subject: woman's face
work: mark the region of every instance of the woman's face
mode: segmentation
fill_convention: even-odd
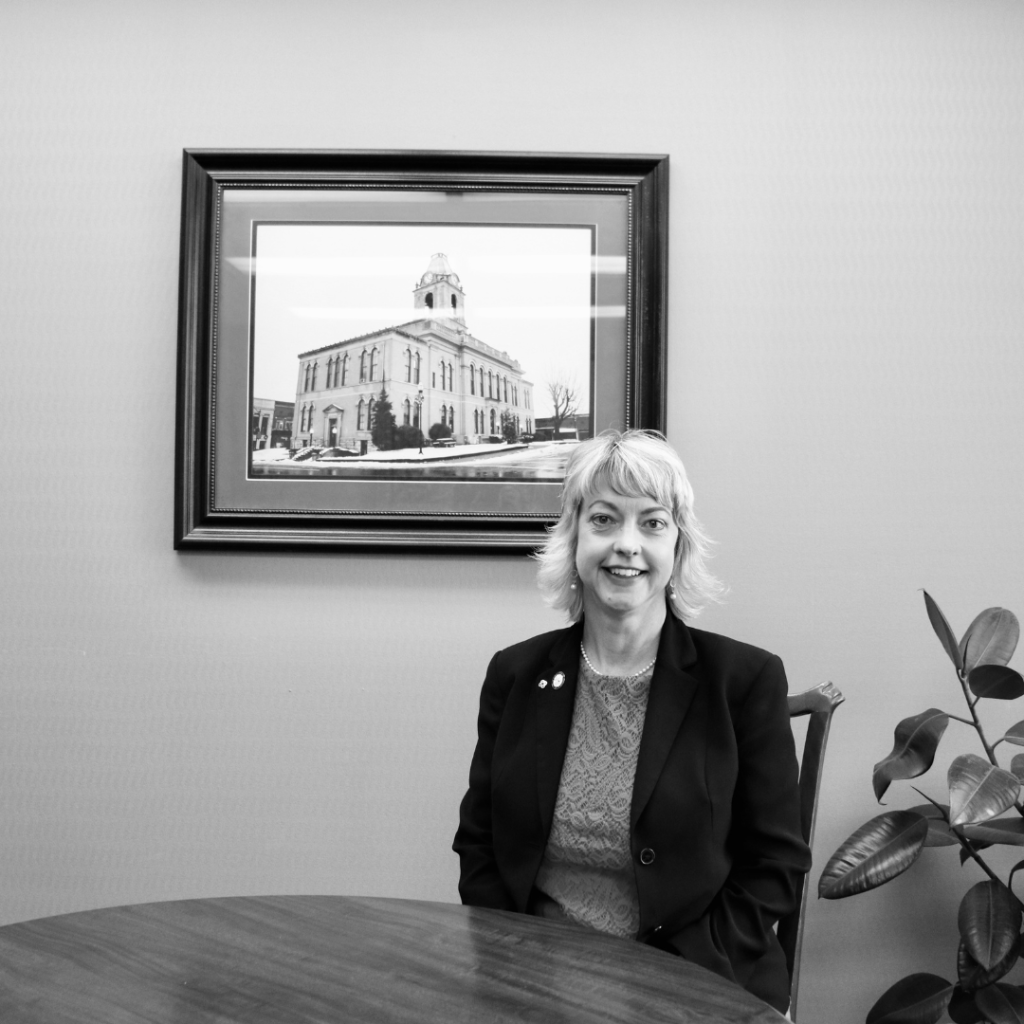
[[[618,615],[641,612],[664,600],[665,589],[672,573],[679,530],[670,511],[651,497],[623,497],[604,484],[584,499],[580,511],[577,542],[576,567],[583,590],[584,611],[603,611]]]

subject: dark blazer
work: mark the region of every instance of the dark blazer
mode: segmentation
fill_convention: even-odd
[[[669,612],[661,635],[636,770],[631,809],[631,843],[640,908],[639,940],[673,951],[735,981],[784,1012],[789,1000],[789,977],[772,925],[793,908],[811,857],[800,830],[796,759],[786,700],[787,682],[779,657],[719,635],[689,628]],[[464,904],[525,912],[548,840],[574,706],[583,623],[544,634],[496,653],[488,667],[481,695],[477,743],[453,848],[461,858],[460,895]],[[551,683],[556,673],[564,672],[565,684],[556,689]]]

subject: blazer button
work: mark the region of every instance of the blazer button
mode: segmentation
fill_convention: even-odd
[[[655,853],[653,849],[648,847],[643,849],[640,854],[640,861],[642,865],[647,866],[653,863],[655,859]]]

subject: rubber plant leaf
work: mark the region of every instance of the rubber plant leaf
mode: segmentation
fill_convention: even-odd
[[[1019,781],[1024,782],[1024,754],[1016,754],[1011,760],[1010,771]]]
[[[971,690],[976,696],[1004,700],[1012,700],[1024,694],[1024,676],[1007,666],[987,664],[978,666],[972,670],[968,676],[968,683]]]
[[[940,608],[926,591],[923,591],[928,617],[936,634],[954,665],[959,672],[963,667],[963,660],[953,632]]]
[[[888,989],[871,1008],[866,1017],[866,1024],[935,1024],[944,1014],[955,986],[944,979],[933,974],[919,973],[905,977]]]
[[[909,812],[921,814],[928,820],[928,834],[924,844],[925,848],[944,846],[959,845],[959,841],[949,828],[947,823],[948,813],[948,806],[942,805],[941,809],[932,804],[926,803],[909,808]]]
[[[890,811],[871,819],[854,832],[835,852],[826,865],[819,880],[818,889],[819,898],[834,899],[843,898],[878,887],[907,870],[918,857],[928,834],[928,820],[919,814],[907,811]]]
[[[1018,986],[1000,983],[988,986],[976,992],[974,997],[976,1005],[990,1024],[1024,1024],[1024,994]]]
[[[975,1004],[973,993],[966,993],[958,984],[954,989],[950,999],[947,1011],[954,1024],[977,1024],[984,1021],[984,1017]]]
[[[993,765],[978,755],[967,754],[958,756],[950,765],[947,775],[950,795],[950,825],[954,827],[967,824],[975,824],[997,816],[1013,805],[1019,794],[1020,782],[1013,774]]]
[[[965,673],[979,665],[990,664],[1005,665],[1010,661],[1019,640],[1020,628],[1017,618],[1011,611],[997,607],[984,610],[976,617],[960,640],[959,648]]]
[[[962,941],[971,957],[986,971],[1004,959],[1018,940],[1022,919],[1021,905],[1007,887],[1000,882],[986,880],[973,885],[962,898],[958,914],[958,925]]]
[[[957,960],[958,977],[960,985],[965,992],[973,992],[997,981],[1012,969],[1018,958],[1020,946],[1020,937],[1018,936],[1011,950],[1004,959],[988,970],[972,958],[962,941],[959,945]]]
[[[980,842],[989,845],[1001,845],[1024,846],[1024,818],[1017,817],[990,821],[977,825],[964,826],[962,830],[964,835],[972,841],[976,843]]]
[[[1012,892],[1012,887],[1013,877],[1016,872],[1024,867],[1024,859],[1016,863],[1011,869],[1007,879],[1007,886],[1011,888]]]
[[[903,720],[895,727],[893,751],[874,766],[872,782],[876,798],[879,802],[893,780],[914,778],[926,772],[932,765],[939,742],[949,722],[948,714],[938,709],[931,708],[921,713]]]

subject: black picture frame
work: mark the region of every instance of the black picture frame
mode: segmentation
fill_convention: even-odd
[[[422,203],[440,197],[464,225],[516,226],[538,220],[575,228],[591,224],[593,251],[591,354],[588,428],[664,428],[666,336],[668,156],[478,152],[214,150],[184,150],[180,263],[174,545],[178,550],[384,550],[525,552],[537,548],[557,514],[557,482],[514,479],[465,480],[432,478],[433,469],[409,466],[422,476],[406,481],[321,476],[322,466],[268,479],[259,477],[249,438],[253,393],[256,224],[349,222],[348,205],[358,197],[383,200],[385,227],[411,209],[419,224],[434,224]],[[247,278],[233,271],[244,235],[252,260]],[[601,295],[615,291],[614,306],[601,307]],[[603,308],[613,310],[607,329],[598,318]],[[315,200],[326,213],[308,213]]]

